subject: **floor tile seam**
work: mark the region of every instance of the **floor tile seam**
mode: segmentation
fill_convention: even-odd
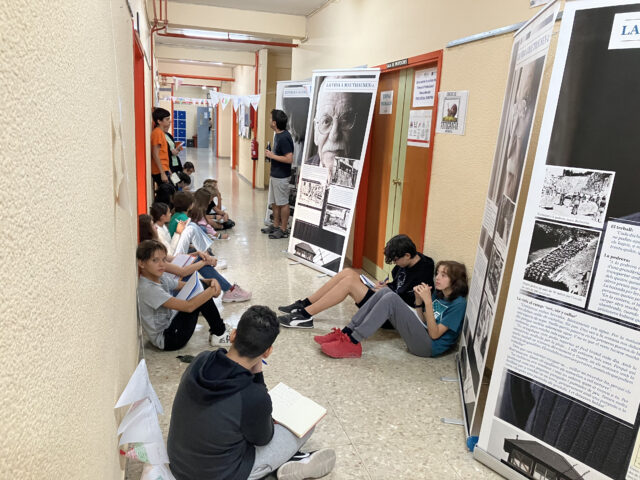
[[[374,480],[363,458],[345,427],[339,416],[337,415],[333,405],[333,402],[329,401],[328,404],[331,409],[333,414],[340,425],[345,435],[349,441],[351,446],[355,452],[358,458],[362,464],[366,474],[369,480]]]

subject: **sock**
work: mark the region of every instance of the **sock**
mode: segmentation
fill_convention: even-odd
[[[360,342],[358,341],[353,337],[351,333],[349,333],[347,334],[351,342],[356,345]]]
[[[348,335],[349,335],[354,331],[348,327],[344,327],[342,330],[342,332]]]
[[[307,312],[305,308],[302,309],[298,311],[305,319],[309,319],[313,316]]]
[[[303,307],[306,307],[311,305],[311,303],[309,299],[308,298],[304,298],[302,301],[303,305]]]

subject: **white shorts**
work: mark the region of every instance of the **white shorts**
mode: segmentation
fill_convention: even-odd
[[[289,204],[289,195],[290,189],[289,185],[290,177],[280,178],[270,177],[268,199],[268,205],[284,206]]]

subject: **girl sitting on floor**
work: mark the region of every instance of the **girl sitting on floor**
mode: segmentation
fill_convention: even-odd
[[[193,204],[188,212],[192,222],[200,226],[211,238],[218,239],[228,239],[229,235],[222,233],[217,233],[214,226],[219,224],[207,218],[208,208],[213,196],[210,190],[206,188],[199,188],[194,194],[194,200]]]
[[[393,325],[405,342],[410,353],[422,357],[432,357],[442,354],[456,345],[462,327],[466,306],[466,296],[468,292],[468,284],[466,268],[463,264],[453,261],[441,261],[436,265],[435,292],[431,292],[431,287],[423,283],[414,287],[415,297],[414,309],[410,307],[397,295],[388,289],[378,290],[342,330],[335,328],[327,335],[314,337],[324,353],[334,358],[359,358],[362,354],[361,341],[371,336],[388,320]]]
[[[236,284],[232,284],[223,277],[216,269],[218,260],[207,253],[206,250],[193,252],[193,255],[199,257],[194,262],[187,266],[182,267],[171,262],[174,260],[174,256],[167,255],[168,262],[165,266],[166,272],[174,275],[186,281],[194,272],[198,271],[203,278],[210,279],[214,279],[218,281],[224,294],[222,298],[222,302],[242,302],[250,300],[252,296],[251,291],[246,291]],[[144,214],[139,216],[139,223],[140,241],[151,240],[156,240],[162,242],[159,237],[151,216]],[[194,230],[199,231],[198,227]]]
[[[183,348],[194,333],[199,314],[202,313],[209,326],[209,341],[212,346],[227,344],[229,331],[226,327],[212,298],[221,294],[221,288],[217,281],[212,279],[203,280],[204,291],[188,300],[177,299],[170,292],[181,289],[185,283],[165,274],[167,263],[166,249],[162,243],[156,240],[145,240],[138,246],[136,255],[140,276],[137,290],[139,305],[140,318],[143,328],[153,345],[162,350],[169,351]]]

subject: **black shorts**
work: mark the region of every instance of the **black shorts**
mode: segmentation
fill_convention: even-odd
[[[361,308],[375,293],[375,291],[369,288],[368,287],[367,292],[361,301],[355,303],[358,308]]]

